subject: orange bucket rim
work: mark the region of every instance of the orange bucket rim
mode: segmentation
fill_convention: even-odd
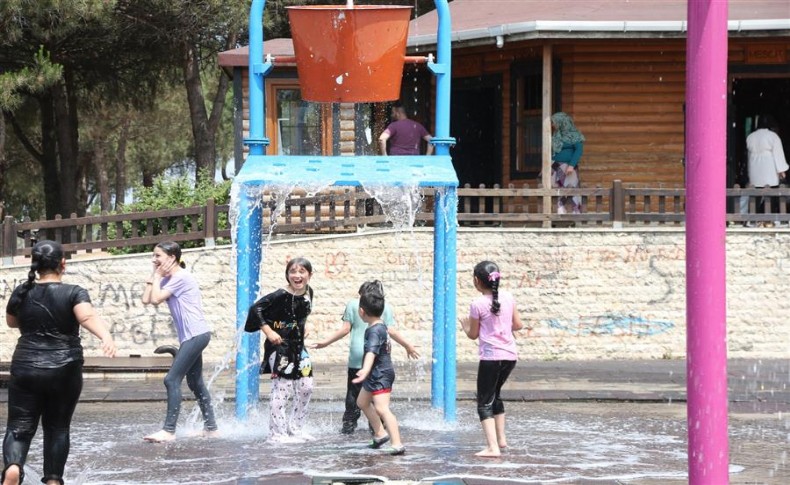
[[[415,7],[403,5],[355,5],[350,8],[344,5],[302,5],[300,6],[287,6],[286,10],[318,10],[323,11],[340,10],[344,11],[365,10],[395,10],[412,9]]]

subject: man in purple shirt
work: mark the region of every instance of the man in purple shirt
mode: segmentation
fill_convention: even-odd
[[[398,102],[393,105],[391,116],[394,121],[390,123],[381,135],[379,140],[381,151],[384,155],[420,155],[420,148],[421,140],[428,141],[426,155],[432,155],[434,148],[430,142],[432,137],[422,124],[408,118],[405,108]],[[386,148],[389,141],[389,152]]]

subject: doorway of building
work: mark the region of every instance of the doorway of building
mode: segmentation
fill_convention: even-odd
[[[484,183],[487,188],[502,181],[502,152],[501,148],[502,130],[502,79],[500,74],[469,78],[454,78],[452,82],[451,123],[451,136],[455,137],[457,143],[451,150],[452,159],[461,185],[468,184],[475,188]]]
[[[768,77],[756,75],[734,75],[731,81],[731,90],[728,138],[728,166],[727,181],[728,187],[738,184],[743,187],[748,185],[748,162],[746,146],[746,138],[754,129],[756,117],[765,114],[770,114],[778,121],[779,133],[784,149],[786,158],[790,157],[790,77]]]

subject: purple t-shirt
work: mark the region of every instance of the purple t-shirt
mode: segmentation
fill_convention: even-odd
[[[171,295],[167,300],[168,305],[180,343],[210,331],[208,324],[203,314],[201,297],[198,283],[190,272],[182,270],[162,279],[160,286],[163,290],[169,291]]]
[[[384,130],[390,134],[389,141],[390,145],[389,150],[390,155],[420,155],[420,144],[422,139],[429,134],[422,124],[410,119],[405,119],[393,122]]]
[[[480,325],[479,338],[479,360],[503,360],[514,361],[518,360],[517,348],[512,329],[513,314],[515,310],[515,302],[511,294],[500,290],[498,297],[500,308],[499,315],[494,315],[491,311],[492,295],[482,295],[473,301],[470,307],[469,317],[479,321]]]

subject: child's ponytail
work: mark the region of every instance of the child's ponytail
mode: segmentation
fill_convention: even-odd
[[[491,280],[492,297],[492,301],[491,310],[493,314],[498,315],[500,308],[500,303],[498,300],[498,296],[499,276],[499,272],[496,272],[489,275],[489,279],[490,277],[495,274],[496,278]]]
[[[12,295],[8,305],[10,310],[15,311],[22,303],[26,297],[28,292],[34,287],[37,273],[57,272],[64,255],[62,245],[54,241],[46,240],[42,240],[34,245],[31,250],[31,263],[27,279],[20,287],[16,295]]]
[[[498,315],[500,310],[500,303],[498,300],[498,288],[501,275],[498,266],[493,261],[482,261],[475,266],[473,273],[480,283],[486,288],[491,289],[492,293],[492,304],[490,309],[493,314]]]

